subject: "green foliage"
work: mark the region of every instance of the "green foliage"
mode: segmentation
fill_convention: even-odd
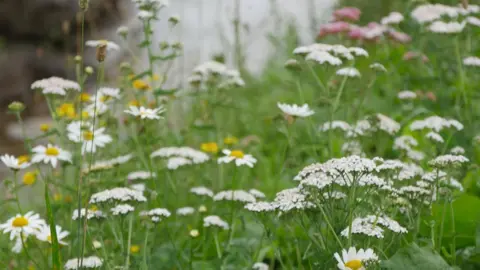
[[[450,267],[440,255],[435,253],[431,248],[425,247],[420,247],[414,243],[398,250],[392,257],[385,261],[381,262],[382,269],[397,270],[413,269],[432,270],[450,270],[455,268]]]

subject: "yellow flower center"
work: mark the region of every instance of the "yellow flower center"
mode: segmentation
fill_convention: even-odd
[[[85,131],[84,133],[83,131],[83,137],[85,141],[92,141],[94,137],[94,136],[93,132],[89,131]]]
[[[91,100],[91,96],[87,93],[82,93],[80,96],[80,101],[85,102],[89,102]]]
[[[95,211],[94,212],[98,210],[98,208],[94,205],[93,204],[90,208],[91,211]]]
[[[345,263],[345,266],[353,270],[357,270],[361,268],[362,267],[362,263],[361,260],[360,260],[354,259],[356,260],[347,261],[349,262]]]
[[[33,185],[36,181],[36,172],[28,172],[24,174],[23,179],[23,184],[28,185],[28,186]]]
[[[27,219],[25,217],[21,216],[20,217],[16,217],[12,222],[12,226],[15,227],[23,227],[28,225],[29,223]]]
[[[50,128],[51,127],[47,124],[41,124],[40,126],[40,130],[43,132],[47,132]]]
[[[82,119],[88,119],[90,116],[88,112],[86,111],[82,111]]]
[[[133,81],[133,86],[135,89],[142,90],[149,90],[150,88],[150,86],[145,82],[141,80],[137,80]]]
[[[74,104],[70,103],[65,103],[56,109],[56,111],[59,117],[75,118],[76,114]]]
[[[218,145],[214,142],[207,142],[209,143],[205,143],[201,144],[201,150],[208,153],[217,153],[219,149],[218,150]]]
[[[47,241],[51,243],[52,240],[51,235],[48,235],[47,237]]]
[[[19,156],[18,159],[18,165],[22,165],[21,164],[29,162],[30,159],[28,155],[21,155],[23,156]]]
[[[130,248],[130,252],[133,254],[138,253],[140,251],[140,247],[137,245],[132,245]]]
[[[233,157],[238,158],[242,158],[244,157],[244,153],[240,150],[233,150],[232,152],[231,150],[230,156]]]
[[[229,145],[233,145],[237,143],[238,142],[238,138],[232,136],[230,137],[226,137],[224,140],[224,144]]]
[[[59,150],[57,148],[53,147],[48,147],[45,152],[47,154],[45,155],[52,156],[58,156],[59,154]]]
[[[61,200],[62,200],[63,196],[61,194],[57,193],[55,193],[53,199],[54,197],[54,201],[58,201],[57,202]]]

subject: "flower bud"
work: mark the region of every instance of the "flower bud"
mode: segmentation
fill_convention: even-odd
[[[128,36],[129,28],[125,26],[120,26],[117,30],[117,34],[123,37],[124,38],[126,38],[127,34]]]
[[[191,233],[189,233],[192,238],[195,238],[199,236],[199,231],[195,229],[194,229],[189,232]]]
[[[77,57],[76,55],[74,59],[76,63],[80,63],[82,61],[82,57],[79,55],[77,55]]]
[[[9,111],[16,113],[20,113],[21,112],[25,109],[25,105],[21,102],[15,101],[11,103],[8,106]]]
[[[168,42],[164,41],[160,43],[159,46],[161,50],[165,50],[169,48],[170,46],[170,44]]]
[[[79,0],[79,5],[80,9],[84,10],[82,11],[87,11],[88,9],[89,4],[89,0]]]
[[[85,69],[85,73],[89,75],[92,75],[94,71],[94,70],[91,66],[87,66]]]
[[[174,15],[172,16],[167,20],[173,25],[171,26],[174,26],[180,22],[180,19],[178,15]]]
[[[297,60],[293,59],[290,59],[285,62],[284,67],[290,70],[294,71],[301,70],[301,67]]]
[[[182,50],[183,48],[183,43],[179,42],[175,42],[171,45],[173,49]]]

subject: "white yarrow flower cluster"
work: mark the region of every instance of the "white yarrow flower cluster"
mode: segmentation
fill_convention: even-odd
[[[304,104],[300,106],[296,104],[291,104],[293,105],[282,103],[277,103],[278,108],[284,113],[291,116],[303,118],[308,117],[314,114],[314,111],[310,109],[308,104]]]
[[[70,270],[84,269],[85,268],[89,269],[100,268],[103,264],[103,260],[96,256],[88,256],[90,257],[85,257],[80,259],[78,258],[71,259],[67,261],[65,265],[65,269]],[[80,268],[77,266],[81,265],[81,267]]]
[[[218,216],[214,215],[210,215],[212,216],[208,216],[203,219],[204,224],[204,227],[218,227],[228,231],[229,228],[229,224],[223,220]]]
[[[455,155],[448,154],[440,156],[439,156],[429,162],[428,164],[433,167],[438,167],[442,168],[444,167],[461,165],[461,164],[469,162],[469,159],[461,155]]]
[[[424,136],[428,139],[434,142],[439,143],[444,143],[444,141],[443,137],[439,134],[435,132],[432,131],[428,133]]]
[[[372,237],[380,238],[384,238],[384,230],[387,229],[393,232],[403,234],[408,232],[408,230],[400,225],[397,221],[385,216],[378,216],[370,215],[364,218],[355,218],[352,223],[352,234],[363,234]],[[341,232],[341,236],[347,237],[349,236],[350,228],[348,227]]]
[[[212,197],[214,196],[214,192],[206,187],[201,186],[199,187],[194,187],[190,189],[190,192],[199,196],[203,196]]]
[[[163,219],[161,218],[167,218],[171,216],[171,214],[169,210],[164,208],[156,208],[148,211],[142,211],[140,214],[140,216],[146,216],[150,217],[153,222],[159,222]]]
[[[466,66],[475,66],[480,67],[480,58],[478,57],[472,56],[470,57],[464,58],[463,60],[463,64]]]
[[[188,147],[165,147],[157,150],[151,153],[150,157],[152,158],[157,157],[165,158],[180,157],[191,160],[194,164],[200,164],[206,162],[210,159],[209,155],[201,151]]]
[[[382,25],[387,25],[398,24],[404,20],[404,16],[401,13],[397,12],[391,12],[390,14],[383,18],[380,21]]]
[[[185,216],[193,214],[195,212],[195,208],[191,207],[183,207],[176,210],[177,215],[181,216]]]
[[[35,90],[36,89],[42,90],[42,94],[53,94],[65,96],[68,90],[80,91],[81,89],[79,84],[73,81],[57,77],[52,77],[36,81],[31,85],[31,89]]]
[[[413,121],[410,127],[411,130],[417,130],[430,129],[436,132],[440,132],[441,130],[449,128],[453,128],[459,131],[464,129],[462,128],[464,128],[463,124],[456,120],[452,119],[448,119],[437,116],[433,116],[420,120]]]
[[[130,201],[144,202],[148,199],[140,192],[129,188],[121,187],[116,187],[118,188],[109,189],[93,194],[90,199],[89,203],[93,204],[100,203],[115,201],[119,201],[123,202]]]
[[[236,201],[240,202],[247,203],[255,202],[256,200],[255,196],[254,196],[248,192],[243,190],[225,190],[227,191],[222,191],[216,194],[213,198],[216,201]]]
[[[345,67],[347,68],[343,68],[336,71],[336,74],[340,76],[351,77],[361,77],[361,75],[357,68],[351,67]]]
[[[399,92],[397,95],[398,98],[402,100],[413,100],[417,98],[417,94],[415,92],[407,90],[406,90]]]
[[[99,210],[88,209],[82,208],[79,212],[78,209],[76,209],[74,210],[72,216],[72,220],[76,220],[80,218],[84,218],[86,216],[87,219],[100,218],[104,218],[105,216],[103,212]]]
[[[110,209],[113,215],[125,215],[129,213],[134,211],[135,209],[134,207],[128,204],[120,204]]]
[[[434,21],[428,28],[431,32],[447,34],[458,33],[462,32],[466,25],[466,22],[452,22]]]
[[[135,172],[131,172],[127,175],[127,179],[130,181],[135,180],[144,180],[156,178],[156,173],[147,171],[133,171]]]
[[[228,68],[225,64],[214,61],[208,61],[194,68],[193,73],[188,79],[189,83],[198,87],[205,90],[208,89],[208,84],[216,84],[220,88],[224,89],[234,87],[242,87],[246,84],[241,77],[240,73],[236,70]]]
[[[252,203],[249,203],[244,206],[244,208],[252,212],[271,212],[276,210],[277,208],[276,204],[271,202],[256,202]]]

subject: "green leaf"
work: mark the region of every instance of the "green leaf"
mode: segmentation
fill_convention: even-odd
[[[452,269],[439,254],[434,253],[430,248],[426,247],[420,247],[413,243],[408,246],[403,248],[399,250],[389,259],[381,263],[382,269],[400,270],[411,269],[434,270],[448,270]]]

